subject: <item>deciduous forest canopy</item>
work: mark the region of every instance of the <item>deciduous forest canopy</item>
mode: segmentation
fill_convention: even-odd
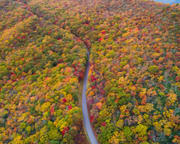
[[[99,144],[180,144],[179,124],[180,106],[180,33],[180,8],[179,4],[172,4],[172,5],[160,3],[149,0],[0,0],[0,144],[84,144],[88,143],[87,137],[84,128],[81,103],[82,84],[87,66],[87,50],[91,53],[89,58],[90,68],[88,75],[87,91],[86,94],[90,121]]]

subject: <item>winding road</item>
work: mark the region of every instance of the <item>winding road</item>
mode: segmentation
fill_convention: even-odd
[[[70,31],[71,33],[86,46],[87,54],[87,59],[86,68],[83,81],[82,97],[82,107],[83,117],[83,121],[87,136],[88,136],[88,141],[89,139],[90,144],[98,144],[98,142],[95,136],[90,122],[88,110],[87,105],[86,92],[87,90],[88,76],[90,65],[89,61],[90,55],[90,54],[89,50],[91,46],[84,40],[81,39],[80,36],[71,30]]]
[[[88,112],[87,105],[86,93],[88,80],[88,74],[90,65],[89,62],[89,52],[87,48],[87,59],[88,57],[86,68],[85,74],[83,82],[82,98],[82,104],[83,120],[86,132],[88,136],[89,140],[91,144],[98,144],[97,140],[95,136],[92,128],[91,125]]]

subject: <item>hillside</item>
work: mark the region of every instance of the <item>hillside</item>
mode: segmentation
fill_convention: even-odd
[[[87,63],[89,62],[90,68],[88,74],[87,90],[86,94],[90,120],[95,136],[100,144],[180,144],[179,126],[180,102],[180,29],[180,6],[158,3],[148,0],[1,0],[0,3],[0,144],[66,144],[84,144],[88,143],[88,131],[84,128],[82,108],[82,92],[84,76],[87,71]],[[88,50],[90,54],[90,59],[87,55]]]

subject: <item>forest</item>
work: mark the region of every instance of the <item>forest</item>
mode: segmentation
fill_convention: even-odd
[[[0,144],[96,144],[91,142],[91,138],[83,118],[82,99],[82,93],[86,72],[87,74],[87,81],[86,96],[87,101],[88,117],[93,133],[99,144],[180,144],[180,4],[165,4],[148,0],[0,0]],[[87,69],[89,63],[89,72]]]

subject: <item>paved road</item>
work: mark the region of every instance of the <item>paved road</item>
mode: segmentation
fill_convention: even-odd
[[[89,53],[87,49],[88,62],[87,63],[86,70],[83,83],[82,99],[82,103],[83,119],[84,125],[89,138],[91,144],[98,144],[98,143],[95,136],[91,126],[89,117],[88,112],[87,105],[86,94],[88,79],[88,74],[90,65],[89,64]]]

